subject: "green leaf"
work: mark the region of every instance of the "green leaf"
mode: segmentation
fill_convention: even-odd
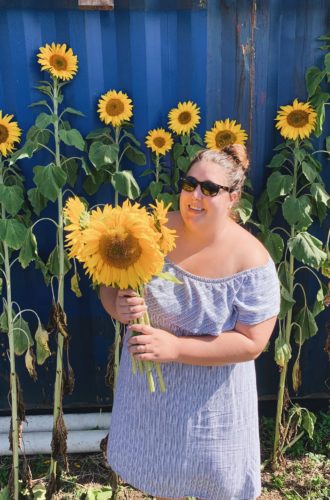
[[[35,152],[39,149],[38,143],[35,141],[31,141],[27,140],[23,147],[16,151],[15,152],[11,157],[10,164],[14,164],[15,163],[19,160],[25,158],[31,158]]]
[[[201,137],[197,132],[193,132],[192,135],[193,138],[195,142],[201,146],[202,148],[204,147],[204,143],[202,138]]]
[[[101,142],[96,141],[92,144],[89,150],[89,158],[91,162],[97,170],[101,169],[104,165],[114,164],[118,158],[119,148],[117,144],[105,145]]]
[[[127,142],[124,146],[125,151],[125,155],[129,160],[137,165],[141,166],[146,165],[146,157],[144,153],[133,146]]]
[[[67,177],[63,169],[52,163],[44,167],[39,166],[33,167],[34,175],[34,181],[40,192],[44,196],[48,199],[54,202],[57,198],[61,188],[63,187],[66,182]]]
[[[75,115],[83,117],[86,116],[82,112],[71,107],[68,107],[63,110],[62,115],[65,113],[69,113]]]
[[[201,149],[201,146],[197,144],[193,145],[190,145],[186,146],[186,151],[187,151],[189,156],[189,160],[192,161],[196,156]]]
[[[32,141],[33,143],[38,142],[38,143],[46,145],[49,141],[50,137],[50,131],[46,130],[41,130],[37,127],[35,125],[31,126],[27,134],[27,139],[28,141]]]
[[[10,500],[9,486],[5,486],[4,488],[0,490],[0,500]]]
[[[67,145],[76,147],[79,151],[84,151],[85,147],[85,142],[79,131],[77,129],[65,130],[64,131],[63,129],[59,131],[59,136],[62,141]]]
[[[293,186],[293,176],[289,175],[284,175],[279,172],[273,172],[267,181],[267,190],[268,196],[270,201],[272,201],[278,197],[283,196],[287,194],[292,190]]]
[[[27,322],[20,316],[13,322],[13,327],[14,351],[16,355],[21,355],[26,352],[28,348],[34,345],[29,326]]]
[[[308,98],[315,94],[316,90],[326,74],[326,72],[321,70],[317,67],[314,66],[309,68],[308,69],[306,73],[306,82],[308,93]]]
[[[305,161],[303,162],[302,163],[302,171],[307,180],[312,183],[314,181],[318,174],[313,167],[313,165]]]
[[[131,140],[135,145],[139,147],[141,144],[136,138],[133,134],[130,133],[125,130],[123,130],[123,133],[124,137],[125,137]]]
[[[330,52],[325,55],[324,62],[325,70],[327,74],[330,74]]]
[[[108,173],[103,170],[99,171],[96,171],[93,175],[89,175],[84,181],[83,183],[83,187],[87,194],[92,195],[96,193],[101,185],[107,181],[109,176]]]
[[[28,198],[36,214],[39,216],[41,212],[47,205],[47,198],[44,197],[37,188],[32,188],[27,191]]]
[[[317,419],[316,415],[312,412],[306,409],[305,408],[303,413],[302,420],[302,426],[303,428],[307,433],[310,439],[314,438],[313,437],[316,419]]]
[[[316,296],[316,300],[313,306],[312,314],[313,314],[315,318],[317,315],[325,309],[324,300],[327,293],[327,287],[321,283],[321,286],[318,291]]]
[[[282,286],[281,289],[281,304],[280,308],[279,319],[284,319],[288,311],[292,309],[293,306],[296,302],[293,297],[289,292],[287,289]]]
[[[175,276],[171,273],[169,272],[162,272],[157,275],[157,276],[162,279],[178,284],[183,284],[183,282],[181,281]]]
[[[325,106],[322,102],[322,104],[319,104],[316,108],[317,115],[316,120],[316,126],[314,132],[315,136],[319,138],[323,131],[323,126],[325,119]]]
[[[31,227],[26,231],[26,235],[20,251],[18,259],[21,265],[24,269],[29,265],[31,261],[35,260],[37,253],[37,241],[33,233]]]
[[[49,336],[48,331],[44,329],[40,323],[39,323],[35,336],[36,348],[36,352],[37,364],[39,365],[43,365],[47,358],[51,356],[51,352],[48,343]]]
[[[131,199],[136,199],[140,194],[140,189],[131,171],[126,170],[114,173],[112,176],[111,182],[113,186],[122,196],[126,196]]]
[[[237,212],[243,224],[244,224],[250,219],[252,212],[252,204],[245,198],[241,198],[238,205],[235,209],[235,212]]]
[[[257,211],[258,217],[260,221],[265,227],[269,227],[271,225],[273,218],[276,213],[277,209],[277,205],[274,204],[276,203],[271,203],[269,200],[268,195],[266,190],[264,190],[261,195],[257,203]]]
[[[159,193],[161,193],[163,185],[161,182],[152,181],[149,186],[150,192],[153,199],[156,199]]]
[[[296,343],[302,345],[305,341],[314,336],[317,332],[318,328],[313,315],[306,305],[295,315],[295,322],[301,327],[294,326],[294,330],[295,339]]]
[[[302,262],[315,268],[319,268],[323,260],[325,260],[327,256],[325,252],[322,249],[322,242],[313,236],[306,232],[301,232],[294,237],[289,239],[287,244],[290,251],[293,256],[298,260]]]
[[[142,177],[152,174],[154,174],[154,170],[150,168],[146,169],[144,169],[142,173],[138,176]]]
[[[160,180],[161,180],[168,186],[170,186],[171,182],[171,179],[169,175],[163,172],[161,172],[159,176]]]
[[[53,250],[49,256],[47,263],[47,267],[50,273],[55,276],[59,276],[60,272],[59,261],[59,253],[57,245]],[[68,258],[66,251],[64,251],[64,276],[70,270],[71,266],[71,264]]]
[[[95,130],[90,132],[86,137],[86,139],[90,140],[95,139],[101,139],[102,137],[105,138],[109,139],[110,135],[110,129],[106,127],[102,127],[104,128],[95,129]]]
[[[8,331],[8,320],[7,311],[4,309],[0,317],[0,331],[7,333]]]
[[[4,242],[11,248],[15,250],[20,249],[24,241],[27,229],[23,224],[18,221],[14,219],[9,219],[5,220],[0,220],[0,239]]]
[[[176,143],[173,148],[173,155],[174,161],[177,161],[178,157],[182,155],[183,154],[185,149],[183,145],[179,143]]]
[[[326,139],[325,143],[326,145],[326,150],[329,154],[330,152],[330,136],[327,136]]]
[[[311,206],[308,197],[304,195],[303,197],[297,198],[290,194],[285,200],[282,206],[283,215],[289,225],[298,225],[300,229],[306,229],[312,224],[313,220],[309,215],[311,211]]]
[[[283,254],[284,248],[284,243],[282,238],[278,234],[268,231],[265,233],[261,233],[257,236],[263,243],[266,247],[270,254],[272,258],[275,262],[280,262]]]
[[[180,170],[184,173],[187,171],[189,166],[190,166],[190,162],[189,158],[184,156],[181,156],[177,158],[177,164]]]
[[[76,160],[72,158],[68,159],[63,158],[64,161],[62,163],[62,168],[66,173],[67,179],[67,183],[73,188],[77,180],[78,172],[78,165]]]
[[[47,128],[48,125],[55,122],[55,118],[57,121],[57,116],[55,115],[51,115],[47,113],[41,112],[37,117],[35,121],[35,126],[39,129],[43,129]]]
[[[281,153],[274,155],[268,167],[273,168],[279,168],[284,164],[287,159],[287,157],[285,154]]]
[[[289,286],[290,278],[290,274],[289,265],[287,261],[284,261],[279,265],[278,270],[278,275],[281,283],[284,288],[289,289],[290,285]]]
[[[4,207],[7,212],[12,216],[14,216],[18,213],[22,206],[24,202],[23,189],[19,186],[6,186],[2,184],[0,187],[0,202]]]
[[[311,186],[311,190],[310,190],[312,195],[318,203],[322,204],[328,207],[329,205],[330,197],[328,193],[326,191],[323,185],[319,183],[315,183]]]
[[[30,104],[29,107],[42,106],[44,106],[48,107],[48,104],[46,100],[39,100],[41,101],[37,101]]]
[[[173,210],[177,210],[178,208],[178,196],[177,194],[163,193],[159,193],[157,197],[158,200],[163,200],[163,201],[166,206],[171,203],[172,204],[171,209]]]

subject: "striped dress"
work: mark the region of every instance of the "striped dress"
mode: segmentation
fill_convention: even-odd
[[[162,370],[167,391],[163,394],[156,388],[156,393],[149,393],[146,378],[139,373],[133,375],[125,335],[112,414],[108,445],[108,461],[113,470],[127,483],[152,496],[175,498],[193,496],[199,499],[216,500],[247,500],[256,498],[261,493],[260,474],[260,458],[256,382],[254,361],[250,361],[222,366],[195,366],[177,363],[163,363]],[[164,269],[177,277],[183,284],[176,284],[156,277],[147,287],[146,300],[152,325],[179,336],[204,335],[218,335],[225,331],[233,330],[237,321],[251,325],[256,324],[278,314],[280,297],[278,280],[274,264],[271,260],[265,265],[240,272],[229,277],[214,279],[193,275],[167,260]]]

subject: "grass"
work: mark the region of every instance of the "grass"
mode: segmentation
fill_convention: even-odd
[[[281,467],[275,473],[267,466],[262,473],[262,481],[263,489],[259,500],[277,500],[281,499],[294,500],[330,500],[330,415],[322,412],[318,416],[313,440],[304,437],[289,450]],[[102,453],[83,455],[68,455],[68,471],[63,473],[61,490],[54,499],[71,500],[141,500],[150,498],[120,481],[107,466]],[[31,484],[33,495],[21,497],[26,498],[43,500],[45,496],[45,481],[49,466],[49,457],[38,455],[28,458],[29,465],[32,471],[33,480]],[[262,460],[268,458],[271,451],[274,426],[274,419],[268,418],[261,418],[260,426],[262,454]],[[1,457],[0,462],[0,489],[6,486],[11,465],[11,457]]]

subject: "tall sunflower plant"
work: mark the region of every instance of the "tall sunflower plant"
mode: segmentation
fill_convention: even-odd
[[[272,466],[276,468],[285,451],[291,446],[305,433],[312,437],[316,416],[308,410],[290,402],[289,393],[291,388],[297,394],[302,382],[301,355],[303,346],[309,339],[317,334],[318,329],[315,318],[324,308],[324,302],[327,291],[322,279],[322,269],[326,268],[327,253],[321,240],[315,237],[312,232],[314,221],[321,223],[325,220],[330,203],[330,197],[326,190],[322,177],[322,164],[316,157],[314,147],[310,138],[316,127],[317,113],[309,102],[300,102],[296,98],[292,104],[281,107],[276,118],[276,127],[285,140],[275,148],[276,153],[268,166],[272,172],[268,178],[266,190],[262,194],[257,204],[257,210],[259,221],[259,238],[266,246],[277,265],[281,286],[281,305],[279,319],[278,335],[275,341],[275,359],[280,371]],[[302,284],[309,274],[315,282],[318,291],[312,305]]]
[[[0,109],[0,241],[0,292],[2,296],[2,312],[0,316],[0,331],[6,335],[8,340],[8,354],[10,370],[10,392],[11,422],[9,434],[9,441],[12,454],[12,469],[9,479],[8,493],[11,498],[18,499],[20,490],[19,479],[19,451],[21,447],[22,435],[22,423],[25,419],[25,411],[23,398],[18,375],[16,371],[16,356],[24,356],[26,368],[35,382],[37,378],[35,360],[42,364],[49,354],[48,341],[48,335],[42,325],[39,317],[36,312],[31,309],[21,309],[18,303],[13,299],[14,291],[12,279],[12,267],[19,262],[23,269],[27,267],[31,261],[35,259],[37,254],[37,244],[31,229],[31,213],[28,205],[24,183],[24,179],[18,166],[14,151],[16,144],[20,142],[21,132],[17,122],[13,120],[13,115],[4,114]],[[35,336],[33,337],[28,323],[25,319],[27,313],[31,313],[37,318],[38,326]]]
[[[241,125],[234,120],[227,119],[223,120],[216,120],[211,130],[206,131],[204,139],[206,147],[211,150],[216,150],[220,151],[227,146],[238,144],[245,145],[248,135]],[[242,195],[238,203],[234,209],[234,217],[244,224],[249,221],[252,214],[253,199],[252,190],[252,186],[250,179],[246,178]]]
[[[49,323],[47,329],[55,333],[57,342],[56,355],[56,370],[54,390],[52,453],[48,489],[49,498],[57,488],[58,460],[61,456],[66,461],[66,431],[63,418],[62,403],[63,392],[71,393],[74,385],[74,375],[68,359],[69,336],[64,308],[64,279],[71,266],[64,245],[63,203],[66,191],[75,185],[78,175],[79,165],[85,166],[83,155],[85,148],[85,141],[79,131],[71,126],[67,116],[85,116],[81,112],[71,107],[64,107],[64,87],[71,82],[78,70],[78,58],[66,44],[51,43],[41,47],[37,56],[38,62],[47,79],[40,81],[36,89],[45,97],[31,105],[40,107],[44,110],[35,118],[35,123],[27,133],[27,140],[21,149],[17,151],[16,158],[32,158],[35,153],[42,151],[49,160],[48,165],[38,165],[33,167],[35,187],[28,191],[28,197],[35,213],[39,216],[43,209],[51,202],[57,204],[57,213],[56,217],[39,218],[34,225],[46,220],[55,227],[54,235],[55,245],[46,262],[37,256],[37,266],[42,270],[46,283],[51,284],[53,300]],[[77,292],[77,276],[75,271],[72,279],[73,289]],[[74,147],[73,156],[67,153]]]
[[[86,207],[77,197],[68,199],[64,212],[67,223],[66,228],[67,234],[66,241],[70,258],[76,258],[82,265],[94,285],[103,285],[123,289],[131,288],[143,297],[145,285],[156,275],[177,282],[176,278],[169,273],[162,273],[165,255],[175,247],[175,231],[166,227],[168,207],[165,207],[163,201],[157,202],[148,209],[137,203],[131,203],[128,199],[121,205],[107,205],[88,211]],[[147,381],[150,392],[155,392],[156,388],[152,371],[156,371],[160,391],[166,391],[160,364],[146,361],[138,364],[141,372],[146,374]],[[151,323],[146,312],[144,317],[137,321],[147,324]],[[137,373],[137,366],[133,356],[132,363],[133,374]]]
[[[146,157],[140,148],[141,144],[132,131],[133,125],[131,121],[133,114],[133,103],[125,92],[114,90],[109,90],[99,98],[97,109],[100,121],[104,123],[104,127],[91,131],[86,138],[88,145],[88,155],[91,167],[85,164],[86,177],[83,184],[85,191],[90,195],[95,194],[103,184],[111,184],[114,201],[114,206],[118,205],[120,196],[134,200],[140,195],[140,188],[134,176],[133,171],[128,167],[133,165],[140,167],[146,165]],[[121,339],[121,324],[115,320],[115,338],[107,370],[107,382],[115,388],[117,377]]]

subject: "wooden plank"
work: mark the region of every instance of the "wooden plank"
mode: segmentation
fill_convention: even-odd
[[[80,9],[91,10],[113,10],[114,6],[114,0],[78,0],[78,5]]]

